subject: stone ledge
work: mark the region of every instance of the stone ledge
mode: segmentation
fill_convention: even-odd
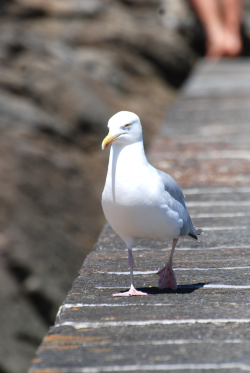
[[[229,97],[220,92],[220,106],[215,103],[212,86],[217,93],[218,79],[217,71],[223,69],[224,61],[214,66],[204,61],[191,79],[188,90],[184,91],[164,124],[161,132],[152,145],[148,156],[154,164],[172,175],[183,188],[190,213],[196,226],[204,227],[205,234],[200,244],[187,239],[181,240],[174,257],[174,264],[178,285],[177,291],[158,289],[156,272],[166,260],[169,243],[161,243],[140,239],[134,252],[135,264],[135,279],[137,288],[149,292],[147,297],[112,298],[112,293],[129,287],[129,275],[125,245],[107,224],[104,228],[93,250],[86,259],[65,301],[60,308],[55,325],[51,327],[31,365],[30,372],[104,372],[155,371],[159,372],[214,371],[220,370],[229,372],[250,371],[250,313],[248,300],[250,288],[250,239],[249,226],[250,182],[248,174],[250,131],[244,120],[238,122],[225,108]],[[210,71],[210,84],[201,107],[199,98],[192,98],[192,104],[187,106],[187,102],[192,94],[192,87],[196,87],[196,81]],[[242,73],[240,60],[226,63],[236,75]],[[218,78],[232,84],[231,90],[237,86],[237,79],[230,80],[230,75],[223,74]],[[211,119],[211,112],[218,118],[224,116],[222,122]],[[242,108],[242,115],[248,111]]]

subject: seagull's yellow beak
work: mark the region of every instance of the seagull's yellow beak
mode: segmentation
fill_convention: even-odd
[[[122,134],[114,135],[113,137],[112,133],[109,133],[104,139],[102,143],[102,150],[104,150],[106,148],[120,136]]]

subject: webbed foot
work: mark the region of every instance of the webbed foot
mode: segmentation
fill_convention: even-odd
[[[158,271],[159,279],[159,289],[168,288],[175,290],[177,289],[177,283],[175,275],[171,265],[168,262],[165,267]]]

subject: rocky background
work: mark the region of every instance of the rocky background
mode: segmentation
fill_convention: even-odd
[[[104,223],[100,200],[107,168],[108,152],[100,152],[101,140],[107,133],[107,120],[119,110],[135,111],[142,120],[147,146],[158,127],[178,88],[189,74],[196,60],[204,51],[204,39],[201,27],[186,0],[0,0],[0,373],[25,373],[37,347],[48,328],[53,322],[58,308],[70,287],[85,256],[91,249]],[[250,32],[249,1],[247,1],[245,15],[244,54],[249,55],[248,36]]]

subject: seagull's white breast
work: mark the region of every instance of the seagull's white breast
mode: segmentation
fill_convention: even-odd
[[[174,238],[179,236],[183,222],[178,213],[170,208],[169,197],[166,192],[158,174],[156,169],[148,163],[144,154],[143,145],[138,143],[121,148],[112,146],[107,177],[102,197],[102,203],[105,216],[112,227],[123,239],[127,237],[132,237],[151,238],[164,241],[169,238]]]

